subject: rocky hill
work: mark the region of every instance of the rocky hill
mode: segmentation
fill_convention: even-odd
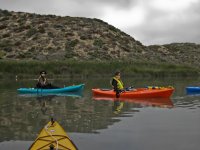
[[[148,47],[149,51],[151,51],[152,55],[151,56],[151,60],[152,58],[154,59],[158,62],[166,62],[176,64],[182,64],[191,66],[196,67],[200,67],[200,44],[190,43],[171,43],[173,44],[159,45],[153,45]]]
[[[62,17],[51,15],[42,15],[19,12],[9,12],[5,10],[0,10],[0,59],[7,60],[5,59],[24,60],[66,60],[70,59],[75,60],[93,60],[97,61],[110,60],[123,60],[144,61],[163,62],[194,65],[200,66],[200,45],[191,43],[181,43],[162,45],[144,46],[143,44],[127,34],[99,19],[94,19],[73,17],[65,16],[67,17]]]

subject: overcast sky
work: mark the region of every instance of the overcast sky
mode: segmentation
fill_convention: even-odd
[[[125,32],[133,37],[137,40],[141,41],[144,45],[159,44],[164,44],[176,42],[191,42],[200,43],[200,0],[0,0],[0,8],[3,9],[16,11],[31,12],[42,14],[52,14],[64,16],[73,16],[94,18],[98,18],[103,20]]]

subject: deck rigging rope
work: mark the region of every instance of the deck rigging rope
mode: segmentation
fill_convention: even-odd
[[[48,128],[51,127],[47,124],[45,127],[45,131],[56,141],[56,150],[58,150],[58,140],[54,137],[53,136],[51,133],[51,132],[48,131]]]

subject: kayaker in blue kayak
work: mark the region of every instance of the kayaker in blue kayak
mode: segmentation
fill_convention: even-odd
[[[40,75],[38,79],[38,82],[36,86],[36,88],[51,89],[60,88],[56,86],[54,86],[50,83],[48,83],[48,81],[46,77],[47,72],[46,71],[42,71],[41,70]]]
[[[118,70],[115,74],[115,75],[112,79],[112,83],[111,83],[113,88],[116,93],[116,98],[119,98],[120,97],[120,93],[124,91],[124,86],[120,76],[121,76],[120,72]]]

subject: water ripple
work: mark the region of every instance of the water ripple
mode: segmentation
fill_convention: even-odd
[[[191,109],[198,109],[200,106],[200,97],[196,96],[186,96],[184,97],[177,97],[174,99],[174,103],[176,107],[186,108]]]

